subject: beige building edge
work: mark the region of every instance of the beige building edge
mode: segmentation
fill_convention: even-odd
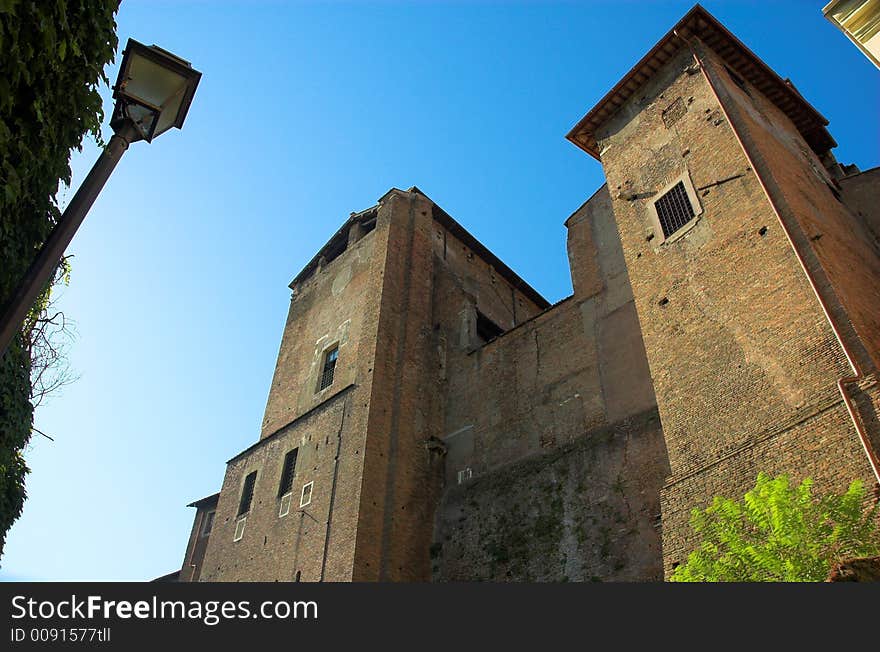
[[[822,10],[825,17],[851,40],[874,65],[880,68],[880,0],[834,0],[826,5]]]
[[[818,490],[845,488],[855,477],[876,488],[880,427],[880,200],[880,168],[864,172],[836,163],[827,119],[699,5],[684,16],[568,134],[569,140],[602,163],[607,182],[565,221],[574,294],[552,306],[418,188],[392,189],[368,209],[353,214],[291,283],[292,297],[258,442],[230,459],[220,492],[191,504],[197,511],[181,571],[165,578],[183,581],[651,581],[666,578],[694,545],[687,516],[716,495],[741,496],[762,472],[814,478]]]

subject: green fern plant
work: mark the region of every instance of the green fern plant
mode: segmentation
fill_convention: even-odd
[[[855,479],[844,494],[813,495],[813,482],[809,477],[794,487],[786,474],[773,478],[761,472],[754,487],[739,501],[717,496],[706,510],[694,509],[691,515],[691,526],[701,538],[698,548],[691,553],[686,562],[675,569],[669,580],[679,582],[824,581],[834,563],[850,558],[880,555],[880,525],[878,521],[878,503],[866,508],[869,499],[862,482]]]

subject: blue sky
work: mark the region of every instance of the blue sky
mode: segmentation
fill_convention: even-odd
[[[0,566],[0,580],[142,580],[161,575],[180,567],[193,516],[186,503],[219,490],[227,459],[256,441],[289,303],[288,283],[351,212],[369,207],[391,187],[418,186],[552,302],[571,293],[563,222],[603,181],[601,166],[563,138],[567,132],[689,8],[692,2],[248,2],[123,1],[118,16],[120,49],[129,37],[160,46],[192,62],[204,75],[183,129],[131,147],[93,207],[67,253],[74,254],[71,286],[62,292],[61,307],[78,324],[69,362],[79,379],[37,411],[35,426],[56,438],[54,443],[35,435],[27,455],[31,471],[23,517],[12,527]],[[702,4],[783,77],[790,77],[804,96],[829,119],[838,159],[867,169],[880,164],[880,72],[820,14],[824,1],[729,2],[708,0]],[[99,155],[93,143],[72,157],[75,188]],[[115,81],[119,56],[107,75]]]

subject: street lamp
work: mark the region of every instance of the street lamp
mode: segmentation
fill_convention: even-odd
[[[153,138],[173,127],[181,128],[201,75],[191,67],[189,63],[154,45],[149,47],[130,39],[125,50],[113,96],[117,100],[110,126],[118,133],[124,125],[131,124],[136,128],[139,138],[151,142]]]
[[[11,340],[20,329],[29,310],[48,283],[71,240],[118,162],[131,143],[141,140],[149,142],[172,127],[181,128],[201,76],[188,62],[156,46],[146,46],[130,38],[125,49],[113,95],[116,101],[110,124],[114,134],[58,221],[4,308],[0,325],[0,358],[4,354]]]

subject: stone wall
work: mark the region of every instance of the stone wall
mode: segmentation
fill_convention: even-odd
[[[445,353],[446,385],[445,431],[446,457],[445,492],[437,520],[432,551],[432,569],[434,580],[488,579],[505,580],[659,579],[662,572],[658,524],[660,488],[669,470],[635,308],[605,187],[568,218],[570,260],[576,294],[518,324],[496,339],[464,349],[452,347]],[[437,306],[453,306],[457,275],[435,258]]]
[[[438,515],[438,525],[431,551],[433,578],[438,581],[646,581],[662,579],[662,559],[659,535],[659,492],[667,471],[661,462],[666,456],[657,412],[653,410],[589,432],[566,433],[566,443],[539,454],[503,466],[446,490]]]

